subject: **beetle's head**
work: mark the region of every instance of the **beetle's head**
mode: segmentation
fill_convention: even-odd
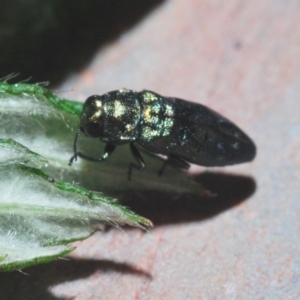
[[[95,95],[94,96],[90,96],[86,101],[83,107],[83,108],[80,125],[80,129],[85,135],[90,137],[97,138],[101,137],[103,130],[103,102],[101,96]]]
[[[77,158],[77,156],[84,157],[86,156],[80,152],[77,152],[77,141],[81,131],[87,136],[90,137],[97,138],[101,137],[103,132],[103,119],[102,108],[103,100],[101,96],[94,95],[89,97],[84,104],[81,117],[80,126],[76,134],[73,145],[74,149],[74,154],[69,161],[70,166]]]

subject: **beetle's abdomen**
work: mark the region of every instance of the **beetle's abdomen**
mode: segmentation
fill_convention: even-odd
[[[180,137],[180,143],[170,151],[189,162],[205,166],[222,166],[235,164],[250,161],[255,157],[256,151],[256,147],[250,138],[240,129],[230,121],[205,106],[198,104],[176,99],[176,113],[175,120],[184,125],[174,129],[173,134]]]
[[[208,108],[202,105],[175,98],[165,98],[155,93],[147,91],[140,92],[141,106],[141,119],[139,129],[138,143],[147,150],[156,153],[177,156],[191,163],[206,166],[222,166],[240,163],[252,160],[254,158],[256,151],[255,145],[247,135],[231,122]]]

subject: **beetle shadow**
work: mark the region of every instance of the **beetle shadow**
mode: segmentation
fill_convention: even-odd
[[[70,298],[66,298],[56,297],[48,291],[49,287],[66,282],[70,282],[75,280],[87,278],[96,272],[120,272],[124,274],[128,274],[140,277],[147,280],[152,280],[151,274],[145,271],[139,270],[135,267],[129,264],[123,263],[119,263],[109,260],[94,260],[76,259],[68,258],[70,259],[58,260],[48,264],[31,267],[24,270],[24,274],[20,272],[0,273],[0,294],[2,300],[25,299],[33,299],[53,300],[72,299]]]
[[[47,0],[33,3],[29,1],[4,1],[1,6],[0,15],[0,42],[1,54],[0,59],[1,71],[0,78],[15,72],[22,75],[17,78],[11,79],[10,82],[18,82],[23,79],[31,78],[30,82],[37,82],[50,81],[52,87],[57,85],[69,74],[80,71],[88,64],[95,53],[100,48],[132,28],[164,0],[135,0],[113,1],[109,0],[71,1],[59,1]]]
[[[252,177],[237,175],[232,175],[221,173],[204,172],[195,176],[194,179],[213,194],[210,196],[203,196],[195,194],[187,194],[173,195],[169,192],[155,191],[144,191],[138,193],[130,192],[125,195],[120,201],[136,213],[148,218],[153,222],[155,226],[185,222],[196,221],[201,221],[215,216],[247,200],[256,190],[256,183]]]

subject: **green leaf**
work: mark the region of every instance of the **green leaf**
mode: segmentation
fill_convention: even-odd
[[[0,204],[0,270],[9,271],[35,264],[50,261],[73,250],[67,243],[86,238],[96,230],[100,221],[118,226],[125,224],[146,228],[152,227],[150,221],[133,213],[111,198],[105,197],[101,194],[90,190],[98,191],[122,201],[133,192],[146,195],[148,191],[159,191],[168,192],[174,195],[191,194],[202,195],[206,192],[200,185],[193,182],[180,170],[168,167],[162,177],[156,176],[163,163],[162,158],[144,153],[147,169],[142,173],[134,170],[131,182],[127,180],[128,165],[132,158],[128,145],[117,148],[113,156],[103,163],[95,163],[79,160],[70,167],[68,162],[73,153],[74,136],[78,129],[82,104],[77,102],[59,98],[42,86],[22,83],[11,85],[5,82],[0,82],[0,185],[1,189]],[[80,134],[78,148],[89,155],[100,156],[104,145],[97,139],[86,138]],[[81,186],[72,183],[77,181]]]
[[[152,225],[150,221],[135,214],[124,208],[116,202],[108,199],[100,194],[91,192],[73,184],[62,182],[57,182],[50,176],[41,170],[18,162],[25,160],[31,165],[45,160],[37,154],[33,153],[24,147],[10,140],[0,140],[0,151],[10,149],[14,154],[16,163],[7,163],[1,159],[0,166],[0,187],[1,191],[0,204],[0,271],[10,271],[39,263],[44,263],[71,252],[74,248],[65,244],[88,237],[96,230],[98,222],[104,222],[118,226],[124,224],[146,228]],[[20,158],[15,154],[20,150]]]
[[[71,252],[75,248],[67,244],[74,241],[85,239],[97,229],[100,222],[111,224],[115,226],[126,224],[146,229],[152,226],[150,221],[133,213],[113,200],[95,192],[91,192],[79,186],[66,182],[59,182],[42,170],[49,159],[44,158],[45,154],[49,156],[54,169],[60,166],[68,170],[67,160],[61,162],[58,154],[62,151],[58,142],[65,142],[66,132],[71,130],[70,124],[79,120],[76,111],[80,105],[70,101],[62,106],[59,102],[53,103],[53,99],[49,102],[45,95],[49,96],[49,92],[43,93],[44,88],[22,84],[23,92],[19,85],[11,86],[5,83],[0,83],[0,123],[1,127],[0,152],[0,271],[11,271],[41,263],[45,263]],[[66,106],[68,110],[73,109],[73,116],[63,112]],[[31,150],[10,137],[32,146]],[[43,156],[34,151],[43,152]],[[56,148],[57,154],[51,151]]]

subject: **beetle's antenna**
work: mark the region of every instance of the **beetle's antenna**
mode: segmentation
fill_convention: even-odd
[[[74,151],[74,154],[70,159],[68,164],[70,167],[75,159],[76,162],[78,154],[77,151],[77,140],[80,133],[80,128],[79,128],[76,134],[74,141],[73,147]]]

